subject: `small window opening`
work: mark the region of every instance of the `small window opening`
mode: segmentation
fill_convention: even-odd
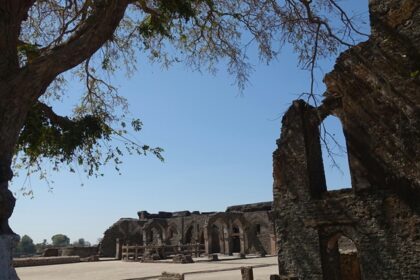
[[[327,242],[327,246],[325,251],[325,255],[323,259],[323,269],[324,279],[356,280],[362,280],[361,271],[357,247],[353,241],[345,236],[340,234],[336,234]]]
[[[346,140],[341,122],[336,116],[329,116],[320,124],[320,132],[324,170],[327,188],[327,190],[334,190],[351,188],[351,176],[350,174]]]

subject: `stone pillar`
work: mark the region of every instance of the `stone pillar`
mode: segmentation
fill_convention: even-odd
[[[0,234],[0,267],[2,268],[0,271],[0,280],[19,280],[15,270],[12,265],[12,252],[19,239],[19,235],[9,234]]]
[[[231,251],[230,244],[229,232],[228,228],[223,228],[223,242],[224,252],[222,252],[226,255],[229,255]]]
[[[253,268],[251,267],[241,267],[241,270],[242,280],[254,280],[253,273]]]
[[[121,260],[122,258],[122,244],[119,238],[117,238],[116,241],[116,253],[115,257],[117,260]]]
[[[205,250],[205,254],[208,255],[210,254],[209,245],[209,238],[208,229],[206,225],[204,228],[204,242]]]
[[[143,237],[143,245],[146,246],[148,245],[147,232],[146,230],[143,230],[142,239]]]
[[[246,253],[245,243],[246,244],[245,238],[245,234],[243,230],[240,234],[240,244],[241,250],[240,248],[240,253],[245,255]]]

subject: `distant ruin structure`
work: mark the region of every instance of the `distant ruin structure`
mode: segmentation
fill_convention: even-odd
[[[163,212],[156,214],[151,214],[146,211],[138,212],[138,219],[131,219],[125,218],[118,221],[105,231],[100,250],[102,256],[121,258],[122,252],[118,252],[122,245],[137,245],[139,249],[134,254],[138,257],[146,258],[145,254],[157,254],[157,256],[147,256],[151,258],[164,258],[181,253],[176,251],[185,248],[193,252],[199,248],[201,254],[209,255],[218,253],[229,255],[234,253],[243,254],[276,255],[276,246],[275,227],[272,215],[272,202],[266,202],[228,207],[225,212],[215,212],[201,213],[197,211]],[[121,246],[117,247],[117,241]]]
[[[372,32],[369,40],[352,48],[340,55],[332,72],[324,78],[327,89],[323,103],[318,107],[313,107],[301,100],[295,101],[283,117],[281,135],[277,142],[278,148],[273,154],[274,198],[274,213],[278,246],[279,276],[283,279],[346,280],[370,279],[420,279],[420,69],[420,0],[369,0]],[[346,141],[352,183],[351,188],[334,191],[327,191],[323,165],[319,126],[329,114],[338,117],[342,124]]]

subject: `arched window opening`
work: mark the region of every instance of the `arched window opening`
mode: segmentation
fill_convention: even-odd
[[[193,226],[190,226],[187,230],[185,236],[185,244],[191,244],[193,240]]]
[[[325,280],[361,280],[361,272],[358,252],[357,248],[355,244],[352,240],[341,234],[336,234],[330,238],[326,244],[325,253],[323,260],[323,271]]]
[[[221,249],[220,244],[220,228],[215,225],[214,224],[211,228],[211,253],[220,253]]]
[[[320,136],[321,140],[323,164],[326,182],[327,190],[334,190],[351,188],[351,176],[350,174],[346,140],[341,122],[337,117],[329,115],[320,125]]]
[[[155,231],[152,229],[151,229],[149,234],[149,238],[148,242],[152,243],[154,241]]]
[[[237,225],[233,225],[232,230],[231,241],[232,239],[232,252],[235,253],[240,253],[241,251],[240,233],[240,230],[238,226]]]

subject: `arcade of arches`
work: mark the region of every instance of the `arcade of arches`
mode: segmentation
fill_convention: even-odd
[[[234,253],[268,255],[276,255],[275,226],[271,212],[271,202],[259,203],[227,207],[226,212],[213,212],[205,213],[184,211],[180,212],[160,212],[156,214],[151,214],[145,211],[138,212],[139,219],[121,219],[113,225],[104,233],[104,237],[101,243],[101,255],[114,258],[116,250],[116,239],[118,238],[121,243],[144,246],[151,245],[174,245],[201,244],[207,254],[217,253],[229,255]]]

